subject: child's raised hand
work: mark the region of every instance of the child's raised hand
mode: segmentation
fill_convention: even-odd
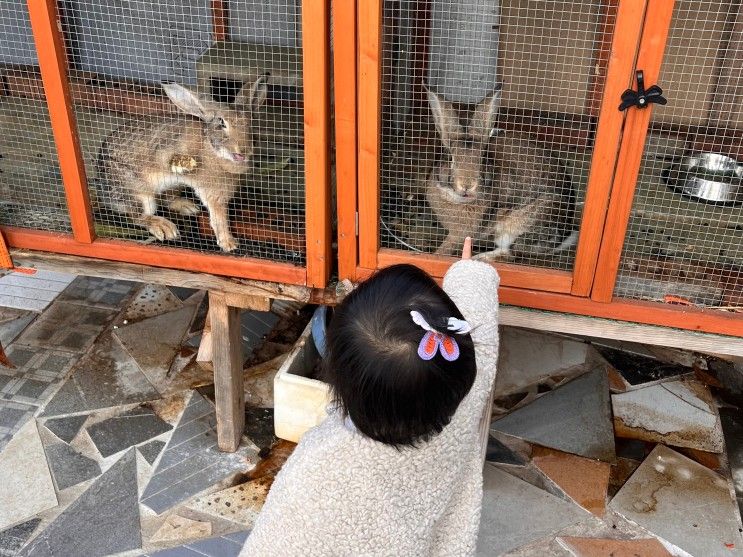
[[[471,259],[472,253],[472,241],[471,237],[466,237],[463,246],[461,259],[465,260],[466,259]]]

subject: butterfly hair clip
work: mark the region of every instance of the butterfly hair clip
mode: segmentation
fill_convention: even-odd
[[[452,334],[446,334],[438,331],[431,326],[425,319],[420,312],[413,310],[410,314],[414,322],[426,331],[419,344],[418,350],[418,354],[420,358],[427,361],[433,359],[439,350],[443,358],[449,361],[456,361],[461,353],[458,344],[452,335],[455,334],[468,334],[472,329],[468,322],[454,317],[449,318],[447,324],[447,332]]]

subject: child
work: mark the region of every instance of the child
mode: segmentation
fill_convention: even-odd
[[[326,373],[337,403],[322,424],[307,432],[275,480],[264,507],[242,551],[241,556],[390,556],[473,555],[476,547],[482,497],[482,471],[489,424],[490,399],[496,368],[498,339],[497,324],[497,273],[490,265],[466,259],[453,265],[446,274],[443,291],[427,274],[407,264],[384,269],[358,287],[336,308],[327,336]],[[463,258],[469,258],[470,244],[466,243]]]

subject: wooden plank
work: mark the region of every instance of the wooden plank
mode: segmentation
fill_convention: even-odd
[[[354,279],[358,260],[358,251],[356,231],[357,193],[357,90],[356,86],[357,60],[356,0],[334,0],[333,8],[335,122],[336,201],[337,209],[338,273],[340,281],[346,278]]]
[[[621,299],[614,299],[611,303],[599,302],[589,299],[555,293],[505,287],[500,289],[500,298],[502,303],[524,307],[599,317],[624,321],[664,326],[687,330],[739,337],[743,337],[743,314],[718,310],[708,310],[687,306]]]
[[[225,277],[203,273],[156,267],[131,263],[117,262],[87,257],[27,250],[11,249],[10,253],[19,268],[48,270],[79,275],[121,279],[139,282],[183,287],[221,292],[228,292],[308,303],[322,303],[334,294],[334,289],[321,290],[295,285],[231,277]]]
[[[39,67],[44,85],[51,124],[57,150],[74,239],[83,243],[91,243],[95,237],[83,157],[78,136],[67,73],[66,55],[57,17],[55,0],[27,0],[29,15],[37,51]]]
[[[304,120],[306,236],[307,285],[315,287],[325,287],[330,277],[332,262],[332,213],[330,205],[330,88],[329,69],[330,63],[329,0],[317,0],[302,3],[302,48],[303,58]]]
[[[711,353],[715,352],[721,354],[733,356],[743,356],[743,340],[739,338],[633,323],[546,311],[542,311],[503,305],[499,308],[499,321],[501,325],[520,327],[537,330],[627,341]]]
[[[531,267],[502,263],[496,263],[495,265],[500,275],[502,285],[566,293],[570,292],[572,281],[571,272]],[[434,277],[439,278],[443,277],[447,270],[457,259],[453,257],[441,257],[430,254],[416,254],[401,250],[383,249],[379,252],[378,264],[380,268],[402,263],[408,263],[418,266]]]
[[[281,263],[254,258],[201,253],[184,249],[145,245],[112,239],[97,239],[93,244],[82,244],[67,236],[49,232],[7,227],[2,229],[11,247],[35,250],[43,250],[71,255],[76,255],[161,267],[251,279],[263,280],[289,284],[303,285],[306,281],[306,272],[304,268],[287,263]]]
[[[379,249],[380,178],[381,99],[381,43],[382,9],[381,0],[367,0],[358,3],[359,70],[358,97],[358,177],[359,243],[359,266],[372,269],[377,268],[377,256]]]
[[[605,83],[602,94],[603,101],[601,105],[583,213],[574,267],[572,293],[577,296],[588,296],[592,285],[603,233],[606,214],[617,158],[625,115],[617,109],[621,95],[630,83],[646,5],[646,0],[621,0],[617,8],[617,17]]]
[[[205,320],[204,326],[200,343],[196,358],[196,362],[203,368],[213,372],[213,346],[211,320],[211,312],[208,310]]]
[[[146,283],[181,286],[190,288],[211,290],[226,293],[230,292],[310,304],[333,304],[336,297],[336,288],[315,289],[304,286],[235,277],[227,277],[130,263],[114,262],[100,259],[37,251],[11,249],[11,254],[18,263],[16,269],[35,272],[37,268],[46,269],[40,273],[58,272],[106,278],[116,278]]]
[[[245,423],[245,403],[242,366],[242,346],[240,336],[240,309],[228,306],[224,293],[210,293],[209,300],[212,341],[212,358],[214,370],[214,379],[218,445],[221,451],[234,452],[239,446]]]
[[[13,262],[10,256],[9,249],[2,231],[0,231],[0,268],[7,269],[11,269],[14,267]]]
[[[271,299],[267,297],[257,296],[242,293],[230,292],[224,294],[226,302],[229,306],[248,310],[268,312],[271,308]]]
[[[225,0],[211,0],[210,4],[211,10],[213,39],[216,41],[223,41],[229,39],[229,23],[228,2]]]
[[[594,301],[607,302],[611,300],[619,266],[632,206],[636,185],[653,106],[644,109],[630,108],[628,113],[608,209],[603,229],[603,234],[591,296]],[[675,1],[670,0],[661,2],[650,2],[643,31],[636,67],[643,70],[646,87],[655,84],[659,75],[672,17]]]
[[[586,112],[592,116],[599,116],[601,101],[604,95],[604,89],[606,84],[619,4],[619,0],[605,0],[600,7],[600,28],[599,37],[595,44],[593,67],[593,71],[590,76],[590,80],[586,100]]]

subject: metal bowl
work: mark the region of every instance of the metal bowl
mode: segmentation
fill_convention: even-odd
[[[683,157],[663,174],[668,184],[688,196],[706,201],[718,203],[738,203],[743,202],[743,164],[726,155],[715,153],[695,153]]]

